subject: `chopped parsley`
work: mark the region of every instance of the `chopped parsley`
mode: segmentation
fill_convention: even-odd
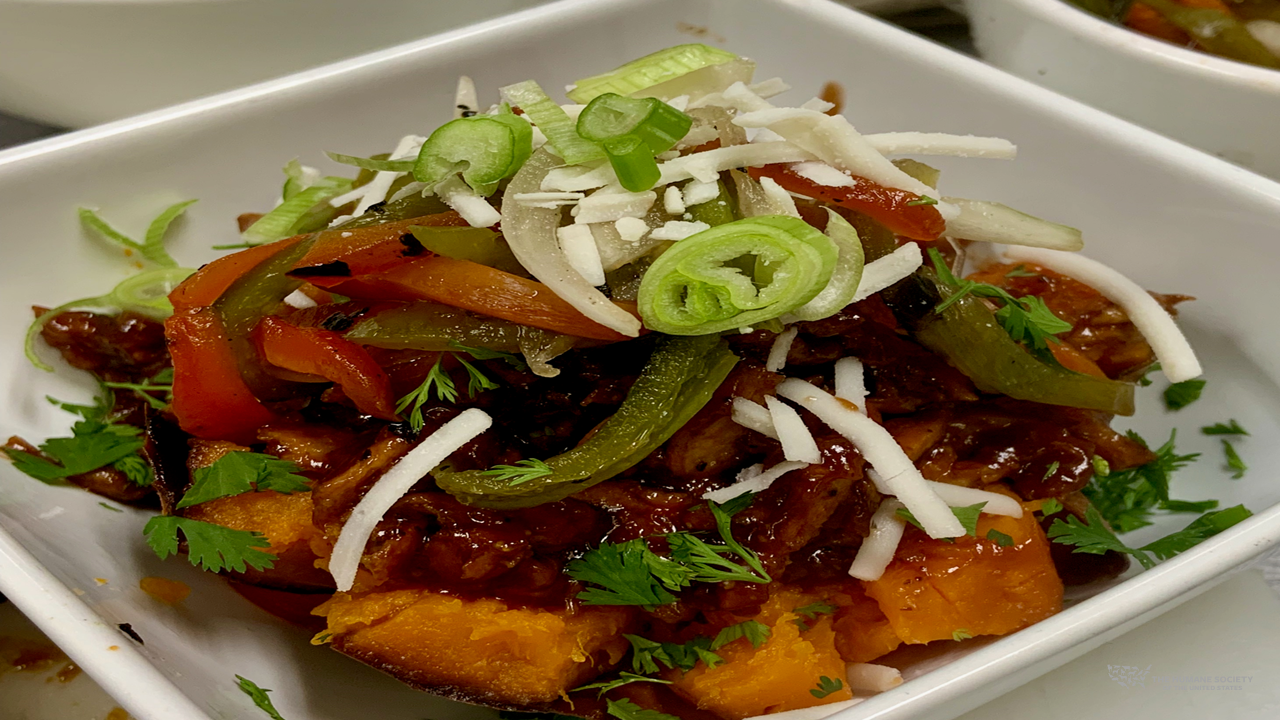
[[[1220,442],[1222,442],[1228,468],[1233,472],[1232,479],[1239,479],[1244,476],[1248,468],[1247,466],[1239,455],[1231,441],[1224,439]]]
[[[48,484],[61,484],[65,478],[83,474],[108,466],[117,468],[132,482],[140,486],[149,486],[153,481],[152,469],[138,454],[144,444],[141,430],[134,426],[112,422],[107,418],[114,403],[109,390],[96,398],[94,406],[77,405],[49,398],[50,402],[68,412],[79,415],[82,419],[72,424],[72,437],[52,438],[37,446],[41,453],[51,459],[16,449],[5,449],[17,469],[34,478]]]
[[[526,459],[518,461],[513,465],[496,465],[489,469],[482,472],[482,475],[493,477],[500,481],[506,481],[509,486],[515,486],[536,479],[554,474],[554,470],[541,459]]]
[[[162,560],[178,552],[180,530],[188,544],[188,558],[191,564],[212,572],[227,570],[244,572],[248,566],[261,571],[274,566],[275,555],[263,550],[270,547],[270,542],[260,533],[238,530],[207,522],[173,516],[156,516],[149,520],[143,530],[147,543]]]
[[[147,402],[153,409],[164,410],[168,405],[172,394],[173,382],[173,368],[165,368],[143,383],[103,382],[102,386],[113,389],[120,389],[133,391],[137,396]],[[164,399],[157,398],[152,393],[165,393]]]
[[[1084,521],[1072,515],[1065,521],[1056,519],[1046,535],[1056,543],[1075,546],[1074,552],[1097,554],[1114,551],[1131,555],[1147,570],[1155,566],[1152,556],[1163,561],[1184,551],[1250,517],[1252,513],[1241,505],[1228,508],[1208,513],[1196,519],[1185,528],[1138,548],[1127,547],[1107,526],[1103,518],[1096,508],[1088,508]]]
[[[457,403],[458,393],[455,381],[441,365],[447,354],[441,354],[419,386],[401,398],[396,405],[396,413],[401,414],[409,410],[408,420],[412,429],[419,433],[425,425],[421,407],[430,401],[433,390],[438,401],[449,403]],[[469,377],[468,396],[474,397],[481,392],[497,388],[498,384],[492,381],[473,365],[454,353],[452,356],[462,365]],[[478,348],[465,348],[469,352],[482,350]]]
[[[1082,491],[1106,521],[1120,533],[1125,533],[1151,524],[1150,518],[1155,511],[1179,512],[1170,506],[1169,487],[1172,473],[1198,459],[1199,453],[1179,454],[1175,450],[1176,434],[1174,430],[1167,442],[1156,450],[1156,460],[1136,468],[1096,476]],[[1129,432],[1130,438],[1146,446],[1141,437]]]
[[[821,676],[817,687],[809,691],[813,697],[821,699],[841,690],[844,686],[843,681],[825,676]]]
[[[1172,384],[1164,390],[1163,396],[1165,407],[1171,411],[1176,411],[1186,407],[1199,399],[1206,384],[1204,379],[1194,379]]]
[[[808,623],[813,621],[818,617],[822,615],[829,615],[835,613],[837,609],[834,605],[821,601],[797,608],[793,612],[800,617],[793,620],[802,632],[810,629]]]
[[[954,630],[952,634],[952,639],[958,642],[967,639],[971,639],[973,636],[968,630],[963,628]]]
[[[269,455],[244,451],[233,451],[222,456],[209,466],[197,469],[193,474],[193,483],[176,507],[180,509],[217,499],[255,491],[261,492],[271,490],[287,494],[306,491],[310,488],[305,478],[297,474],[298,468],[295,464]]]
[[[256,706],[274,720],[284,720],[274,706],[268,695],[272,690],[259,687],[256,683],[241,676],[235,675],[239,689],[252,699]]]
[[[1206,435],[1239,435],[1248,436],[1250,433],[1245,429],[1234,419],[1230,419],[1228,423],[1216,423],[1213,425],[1201,427],[1201,432]]]
[[[711,650],[716,650],[736,640],[745,638],[754,648],[758,648],[767,642],[771,634],[771,630],[769,626],[755,620],[749,620],[723,628],[718,632],[711,645]]]
[[[663,684],[671,684],[671,681],[659,678],[650,677],[625,671],[621,671],[617,679],[590,684],[575,688],[569,692],[585,691],[595,689],[599,691],[597,697],[602,697],[605,693],[618,687],[636,682],[651,682]]]
[[[1149,366],[1144,373],[1142,377],[1138,380],[1138,384],[1142,387],[1147,387],[1153,384],[1154,381],[1150,378],[1151,373],[1163,371],[1160,363],[1156,362]]]
[[[1062,511],[1063,507],[1060,501],[1056,498],[1049,498],[1041,501],[1040,511],[1043,517],[1050,516]]]
[[[1042,479],[1047,480],[1056,474],[1060,467],[1060,461],[1053,461],[1047,468]]]
[[[1003,305],[995,312],[995,317],[1013,340],[1025,346],[1044,361],[1052,362],[1052,354],[1049,350],[1049,343],[1061,343],[1056,335],[1072,330],[1072,325],[1053,314],[1041,298],[1034,296],[1016,298],[1001,288],[967,279],[961,280],[950,271],[940,253],[933,247],[928,251],[935,270],[941,282],[953,288],[954,293],[935,308],[935,312],[941,313],[948,307],[967,295],[995,300]]]
[[[1000,547],[1011,547],[1014,543],[1013,538],[1009,535],[994,529],[989,529],[985,537]]]
[[[680,718],[653,710],[643,708],[626,698],[615,701],[611,699],[607,699],[607,713],[620,720],[680,720]]]
[[[976,537],[976,525],[986,502],[982,502],[974,505],[962,507],[952,507],[951,511],[960,522],[967,535]],[[899,508],[895,513],[900,517],[923,531],[923,526],[907,508]]]

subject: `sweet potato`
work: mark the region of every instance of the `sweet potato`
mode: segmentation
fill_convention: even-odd
[[[867,595],[876,600],[896,635],[905,643],[916,644],[951,638],[956,630],[964,630],[971,636],[1008,634],[1061,611],[1063,586],[1051,560],[1048,540],[1028,508],[1021,519],[982,514],[977,527],[977,537],[962,537],[951,543],[928,538],[924,533],[910,526],[893,561],[880,579],[865,584]],[[1012,537],[1012,544],[1004,548],[985,537],[991,529]]]
[[[700,664],[682,676],[675,670],[666,678],[673,681],[672,689],[703,709],[729,720],[809,707],[851,699],[852,694],[844,685],[845,663],[837,649],[830,616],[821,616],[807,623],[809,629],[802,631],[795,621],[800,618],[793,609],[812,603],[815,599],[798,592],[784,590],[773,595],[754,619],[771,627],[769,640],[757,649],[744,639],[737,640],[716,651],[726,662],[712,669]],[[810,693],[824,676],[842,682],[842,688],[819,699]]]
[[[843,659],[850,663],[867,663],[897,648],[902,642],[877,602],[866,594],[860,586],[854,586],[847,595],[847,600],[836,600],[838,608],[835,614],[833,627],[836,637],[836,645]]]
[[[628,632],[633,613],[627,608],[585,607],[575,611],[512,608],[497,599],[464,599],[419,588],[358,595],[339,593],[314,611],[327,619],[332,647],[411,684],[450,697],[503,706],[547,704],[622,660],[630,645],[621,633]]]

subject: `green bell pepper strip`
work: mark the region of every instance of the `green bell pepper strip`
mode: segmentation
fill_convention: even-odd
[[[521,353],[520,339],[535,330],[543,334],[552,333],[492,318],[484,318],[453,307],[425,302],[417,302],[395,307],[362,317],[345,334],[346,338],[360,344],[389,349],[415,349],[427,351],[443,351],[456,350],[457,346],[480,347],[507,353]]]
[[[835,242],[799,218],[781,215],[767,215],[739,220],[703,231],[679,241],[655,260],[641,282],[638,298],[639,311],[648,329],[674,335],[700,335],[745,327],[790,313],[812,300],[827,286],[840,256]]]
[[[473,262],[502,270],[509,273],[524,276],[528,274],[515,258],[502,236],[486,228],[456,227],[433,227],[411,226],[408,231],[423,245],[424,249],[438,255]]]
[[[433,194],[422,196],[416,192],[401,199],[371,206],[364,214],[347,221],[333,229],[338,230],[345,230],[379,225],[392,222],[448,212],[452,209]]]
[[[439,183],[455,173],[461,173],[464,181],[480,195],[488,196],[495,191],[500,181],[515,174],[532,153],[532,129],[528,122],[508,111],[493,115],[480,115],[454,120],[436,129],[422,146],[413,169],[414,179],[430,184]]]
[[[729,223],[739,219],[735,208],[735,204],[723,182],[717,180],[719,188],[717,197],[707,202],[691,206],[687,209],[691,216],[693,221],[699,221],[715,227]]]
[[[573,449],[545,461],[553,473],[514,485],[483,471],[473,470],[461,472],[439,469],[432,474],[439,486],[466,504],[495,509],[514,509],[558,501],[617,475],[638,463],[664,443],[705,405],[739,360],[717,335],[694,337],[668,337],[659,339],[648,363],[616,412],[589,438]]]
[[[1210,53],[1238,61],[1280,70],[1280,59],[1253,36],[1244,24],[1231,15],[1216,9],[1184,7],[1170,0],[1140,0],[1170,22],[1186,32],[1202,47]]]
[[[704,67],[721,64],[738,59],[736,55],[720,49],[701,44],[685,44],[664,49],[627,63],[607,73],[578,80],[574,88],[567,93],[568,97],[578,103],[587,103],[603,93],[615,93],[621,95],[630,95],[660,83],[666,82]]]
[[[953,366],[968,377],[984,392],[1001,394],[1021,400],[1101,411],[1121,415],[1133,415],[1134,409],[1134,384],[1093,377],[1042,362],[1014,341],[982,302],[971,296],[964,296],[950,303],[941,313],[925,312],[916,324],[913,336],[927,348],[941,355]],[[916,277],[945,302],[952,297],[953,289],[938,281],[931,270],[920,270]]]

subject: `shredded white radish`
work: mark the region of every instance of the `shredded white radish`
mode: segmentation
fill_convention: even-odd
[[[616,175],[607,163],[596,167],[583,166],[579,165],[554,168],[545,176],[540,185],[540,190],[551,192],[578,192],[596,189],[604,186],[616,180]]]
[[[808,463],[787,461],[783,461],[766,470],[760,463],[749,467],[737,474],[737,482],[729,486],[704,493],[703,498],[718,503],[723,503],[747,493],[758,493],[768,489],[775,481],[787,473],[808,467]]]
[[[777,440],[778,434],[774,427],[772,417],[767,408],[746,398],[735,396],[732,400],[732,408],[731,417],[733,421],[742,426]]]
[[[710,225],[700,221],[669,221],[650,232],[649,238],[653,240],[678,241],[705,230],[710,229]]]
[[[821,113],[826,113],[836,107],[833,103],[814,97],[800,105],[800,109],[811,110]]]
[[[852,302],[858,302],[897,283],[914,273],[923,263],[923,256],[917,243],[906,243],[888,255],[867,264],[864,268],[858,289]]]
[[[478,95],[474,81],[468,76],[464,75],[459,77],[455,97],[455,103],[453,114],[455,119],[463,117],[465,113],[478,111]]]
[[[899,501],[888,497],[883,501],[872,517],[870,523],[870,534],[863,541],[847,574],[855,578],[870,581],[878,580],[892,561],[899,543],[905,531],[905,521],[897,515],[897,510],[905,506]]]
[[[473,408],[464,411],[423,440],[381,476],[354,508],[342,528],[329,561],[329,569],[340,592],[351,590],[366,545],[377,524],[391,507],[417,483],[453,453],[489,428],[492,423],[491,417],[482,410]]]
[[[774,397],[770,396],[765,398],[772,423],[782,447],[785,458],[790,461],[814,464],[821,462],[821,454],[814,438],[797,411]]]
[[[457,174],[435,186],[439,198],[459,214],[470,226],[480,228],[491,227],[501,221],[501,214],[487,200],[474,192]]]
[[[762,191],[772,207],[775,213],[789,215],[793,217],[801,217],[792,196],[771,177],[762,177],[759,181]]]
[[[719,196],[719,182],[704,182],[695,180],[687,184],[683,190],[683,203],[686,207],[690,207],[708,202]]]
[[[627,217],[616,221],[614,225],[622,240],[633,243],[640,241],[649,231],[649,228],[643,219]]]
[[[583,199],[586,194],[578,192],[535,192],[533,193],[522,193],[512,196],[515,201],[526,206],[553,209],[566,205],[572,205]]]
[[[686,205],[681,190],[677,187],[673,186],[669,186],[664,190],[663,200],[664,210],[671,215],[681,215],[686,212]]]
[[[590,284],[597,287],[604,285],[606,281],[601,256],[593,235],[591,226],[575,224],[558,228],[557,233],[561,248],[569,264]]]
[[[1256,19],[1246,23],[1247,30],[1255,39],[1275,55],[1280,56],[1280,22],[1266,19]]]
[[[1048,221],[995,202],[979,201],[948,197],[944,199],[959,210],[957,215],[947,220],[947,237],[1003,244],[1046,248],[1068,251],[1080,251],[1084,246],[1081,230]]]
[[[1020,518],[1024,515],[1022,505],[1015,499],[1002,494],[940,482],[926,481],[931,489],[951,507],[965,507],[985,502],[982,513]]]
[[[866,699],[864,698],[854,698],[849,700],[814,706],[799,709],[780,712],[746,718],[745,720],[822,720],[854,706]]]
[[[573,212],[575,222],[581,224],[605,222],[614,222],[623,217],[643,217],[656,201],[657,195],[653,190],[636,193],[626,192],[605,192],[610,188],[606,188],[590,195],[579,201]]]
[[[1017,146],[1002,138],[919,132],[890,132],[863,135],[869,145],[884,155],[907,154],[1011,160],[1016,158]]]
[[[853,357],[844,357],[836,362],[834,368],[834,376],[835,396],[854,404],[859,410],[865,413],[866,409],[865,403],[867,394],[865,383],[863,363],[857,358]]]
[[[1141,286],[1108,266],[1078,254],[1037,248],[1009,246],[1004,249],[1003,255],[1008,261],[1033,263],[1070,277],[1091,287],[1108,299],[1120,306],[1150,345],[1167,379],[1175,384],[1201,376],[1203,369],[1194,351],[1170,314]]]
[[[665,185],[692,178],[710,182],[716,180],[721,171],[779,163],[801,162],[815,159],[811,154],[789,143],[783,142],[765,142],[723,147],[685,156],[660,164],[661,176],[658,184]]]
[[[829,155],[823,158],[837,167],[886,187],[901,189],[923,196],[938,198],[936,190],[905,173],[881,154],[842,116],[825,116],[813,129],[813,134],[826,145]],[[943,211],[944,202],[934,207],[946,218],[948,213]]]
[[[306,294],[300,289],[296,289],[284,298],[283,302],[291,307],[299,309],[310,309],[318,306],[318,303]]]
[[[798,163],[792,166],[791,170],[800,176],[817,184],[830,187],[848,187],[854,184],[852,177],[847,173],[837,169],[823,162],[815,161]]]
[[[766,362],[766,369],[770,372],[779,372],[785,367],[788,354],[795,339],[798,334],[798,328],[790,327],[777,336],[768,354]]]
[[[877,693],[887,691],[905,682],[899,670],[889,666],[866,663],[849,663],[846,669],[846,675],[850,690],[857,692],[864,692]]]
[[[932,538],[957,537],[965,534],[965,530],[948,506],[928,485],[910,459],[887,430],[863,414],[849,408],[839,399],[809,383],[795,378],[789,378],[778,386],[777,394],[801,405],[855,445],[875,471],[880,475],[887,490],[905,504]]]
[[[791,89],[791,86],[778,77],[773,77],[748,86],[751,91],[762,98],[769,98],[783,93]]]

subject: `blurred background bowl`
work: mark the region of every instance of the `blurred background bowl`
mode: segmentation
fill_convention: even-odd
[[[545,2],[539,0],[209,0],[0,0],[0,111],[55,125],[78,127],[104,122],[412,40]]]
[[[977,49],[984,60],[1024,78],[1271,177],[1280,178],[1280,71],[1247,65],[1172,45],[1095,17],[1062,0],[965,0]]]

